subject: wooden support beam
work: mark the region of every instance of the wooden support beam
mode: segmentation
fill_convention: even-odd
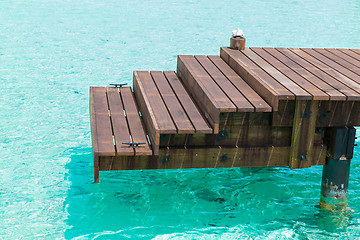
[[[292,135],[290,155],[290,160],[289,165],[291,169],[300,168],[305,168],[311,166],[313,148],[315,136],[315,127],[316,119],[319,103],[318,101],[309,101],[299,100],[301,101],[296,101],[295,106]]]
[[[289,165],[290,146],[281,147],[265,146],[263,147],[252,147],[224,148],[217,147],[209,148],[160,148],[158,156],[127,156],[105,157],[100,157],[100,170],[106,171],[109,170],[128,170],[151,169],[170,169],[193,168],[211,168],[234,167],[276,167]],[[326,156],[326,145],[315,145],[310,158],[308,159],[312,159],[311,165],[324,165]]]

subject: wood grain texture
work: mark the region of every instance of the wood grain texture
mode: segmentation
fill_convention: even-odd
[[[255,112],[271,112],[272,110],[271,106],[267,104],[265,100],[264,100],[245,82],[227,63],[218,56],[208,56],[208,57],[213,63],[237,89],[237,90],[241,92],[245,97],[254,107],[255,108]]]
[[[135,148],[135,155],[152,155],[152,150],[150,149],[145,130],[140,117],[132,91],[130,87],[120,88],[121,97],[126,115],[127,124],[130,131],[132,142],[137,143],[146,143],[138,148]],[[122,130],[125,131],[125,129]]]
[[[319,101],[296,101],[295,106],[292,135],[290,155],[290,160],[289,165],[291,169],[310,167],[312,162],[312,158],[311,160],[315,138],[315,125],[317,113],[319,105]]]
[[[226,48],[221,48],[220,54],[221,58],[237,72],[257,93],[271,105],[274,111],[278,111],[278,104],[280,99],[295,99],[295,96],[289,91],[276,81],[263,70],[260,68],[253,62],[244,55],[241,51],[233,50]]]
[[[264,50],[280,61],[292,70],[310,82],[318,87],[324,92],[330,96],[330,100],[346,100],[346,96],[337,90],[325,81],[310,72],[306,68],[306,66],[311,66],[306,61],[300,58],[296,57],[297,56],[290,51],[287,55],[277,49],[273,48],[264,48]]]
[[[334,55],[335,55],[343,59],[353,66],[360,68],[360,56],[359,59],[358,59],[351,57],[351,52],[352,53],[350,50],[344,52],[340,50],[338,49],[324,49],[327,51]],[[349,51],[350,53],[350,55],[346,54],[347,53],[344,53]]]
[[[137,101],[142,116],[146,127],[146,132],[147,132],[151,142],[151,146],[153,150],[153,155],[157,155],[159,150],[160,136],[160,130],[154,114],[151,106],[145,94],[143,94],[144,90],[144,87],[138,79],[140,78],[137,72],[134,72],[133,82],[134,94]]]
[[[115,150],[110,119],[106,94],[106,91],[104,87],[90,87],[90,103],[91,125],[93,145],[93,151],[99,156],[115,156]]]
[[[355,82],[347,77],[336,71],[309,54],[300,49],[294,48],[288,49],[313,65],[313,67],[317,68],[319,70],[316,72],[326,74],[322,76],[325,77],[323,78],[328,80],[331,79],[337,80],[335,81],[331,82],[331,85],[347,95],[347,100],[360,100],[360,85]],[[312,50],[308,50],[313,54],[315,54]],[[346,88],[342,86],[342,85],[346,86]]]
[[[311,100],[312,98],[311,94],[310,94],[291,80],[262,58],[266,56],[265,54],[260,56],[255,53],[251,50],[251,49],[247,48],[245,50],[241,51],[241,52],[254,62],[257,65],[266,72],[278,82],[292,93],[294,94],[297,100]]]
[[[164,102],[177,129],[177,133],[195,133],[195,130],[192,125],[188,117],[174,93],[168,82],[162,72],[158,71],[152,71],[150,73],[159,91],[160,95]]]
[[[171,169],[194,168],[213,168],[236,167],[273,167],[288,166],[289,164],[290,147],[273,147],[255,147],[247,148],[243,147],[235,148],[199,148],[195,149],[177,148],[171,149],[161,148],[158,156],[140,156],[136,157],[122,156],[110,158],[111,157],[104,157],[100,158],[100,170],[110,170],[110,164],[112,166],[111,170],[127,170],[150,169]],[[314,148],[311,165],[324,165],[326,156],[326,145],[315,145]]]
[[[283,63],[279,60],[274,57],[261,48],[249,48],[265,60],[280,72],[290,79],[300,87],[306,91],[306,92],[310,93],[312,97],[311,99],[314,100],[329,100],[329,95],[324,92],[313,84],[308,81],[303,77],[288,67]],[[299,99],[299,97],[296,98]]]
[[[340,51],[344,53],[350,57],[358,61],[360,61],[360,55],[349,49],[337,49]],[[355,63],[357,63],[356,61]]]
[[[201,56],[197,55],[199,56],[195,56],[196,59],[219,87],[237,108],[237,112],[253,112],[254,108],[251,104],[241,93],[223,74],[210,60],[207,56]]]
[[[319,53],[325,57],[331,60],[332,67],[335,69],[339,71],[346,76],[350,78],[358,83],[360,83],[360,68],[347,61],[333,53],[332,51],[328,51],[324,49],[312,49],[315,51]],[[356,63],[356,60],[352,61]]]
[[[129,131],[128,124],[125,117],[123,105],[120,96],[119,89],[114,87],[109,87],[111,88],[106,88],[107,93],[107,97],[109,108],[110,113],[113,132],[114,136],[116,152],[116,155],[134,155],[134,150],[123,145],[124,142],[131,142],[130,134]]]
[[[176,96],[181,104],[195,129],[196,133],[207,133],[209,134],[213,132],[213,131],[209,126],[205,119],[186,90],[177,76],[174,71],[165,71],[164,74],[167,79],[168,82],[176,95]]]
[[[204,82],[199,80],[193,70],[189,61],[193,63],[195,62],[197,68],[201,67],[199,63],[195,59],[193,56],[185,56],[179,55],[177,63],[177,75],[181,80],[191,96],[197,104],[203,113],[205,117],[214,131],[214,133],[218,133],[219,129],[219,122],[220,108],[219,104],[215,100],[209,92],[209,91],[205,86]],[[236,111],[236,108],[224,94],[222,93],[226,98],[231,104],[233,111]]]

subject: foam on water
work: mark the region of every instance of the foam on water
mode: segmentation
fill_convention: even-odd
[[[360,2],[351,0],[311,1],[242,1],[138,1],[96,0],[73,1],[62,0],[0,1],[0,220],[0,239],[37,239],[41,238],[92,239],[150,238],[161,239],[234,239],[238,238],[267,239],[328,239],[360,237],[360,188],[360,151],[357,147],[352,163],[349,190],[349,205],[356,211],[350,216],[323,213],[313,206],[319,201],[321,167],[293,171],[286,168],[262,169],[195,169],[160,171],[129,171],[101,173],[101,184],[93,184],[91,139],[88,106],[88,90],[91,85],[104,85],[115,82],[132,82],[132,70],[176,70],[176,54],[219,54],[219,46],[228,46],[232,30],[241,27],[245,32],[248,46],[329,47],[360,48]]]

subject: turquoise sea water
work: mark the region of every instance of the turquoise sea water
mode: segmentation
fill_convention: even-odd
[[[178,1],[62,0],[7,1],[0,0],[0,239],[225,239],[360,239],[360,148],[356,148],[351,167],[348,203],[355,212],[350,216],[322,213],[314,206],[319,200],[322,167],[298,170],[283,168],[255,169],[195,169],[159,171],[125,171],[101,173],[101,184],[93,184],[93,172],[88,102],[90,85],[105,85],[115,82],[132,82],[132,70],[176,70],[176,54],[219,54],[219,46],[228,46],[231,31],[241,26],[247,36],[247,46],[322,47],[360,48],[360,0],[280,1],[196,1],[182,0]]]

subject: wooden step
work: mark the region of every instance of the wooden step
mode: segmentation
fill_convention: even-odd
[[[226,62],[260,95],[272,106],[274,111],[279,111],[279,101],[284,100],[311,100],[356,101],[360,100],[360,71],[356,65],[357,61],[351,56],[340,50],[310,49],[284,48],[245,48],[245,50],[233,50],[229,48],[223,47],[220,53],[221,58]],[[349,62],[349,58],[354,60]],[[352,55],[355,53],[350,51]]]
[[[133,81],[134,92],[146,125],[154,153],[154,156],[158,154],[161,134],[181,134],[212,133],[213,131],[209,126],[197,107],[174,72],[167,72],[153,71],[149,72],[145,71],[135,71]]]
[[[218,56],[200,56],[180,55],[178,57],[177,72],[182,81],[203,112],[209,122],[214,129],[214,134],[219,132],[220,113],[227,112],[270,112],[271,108],[255,91]]]
[[[120,89],[113,87],[90,87],[90,98],[91,128],[94,154],[98,156],[120,156],[124,155],[128,156],[141,155],[151,155],[152,152],[149,146],[145,131],[135,101],[133,94],[130,87],[120,88]],[[136,148],[129,147],[130,144],[123,144],[126,143],[144,143],[140,147]]]

